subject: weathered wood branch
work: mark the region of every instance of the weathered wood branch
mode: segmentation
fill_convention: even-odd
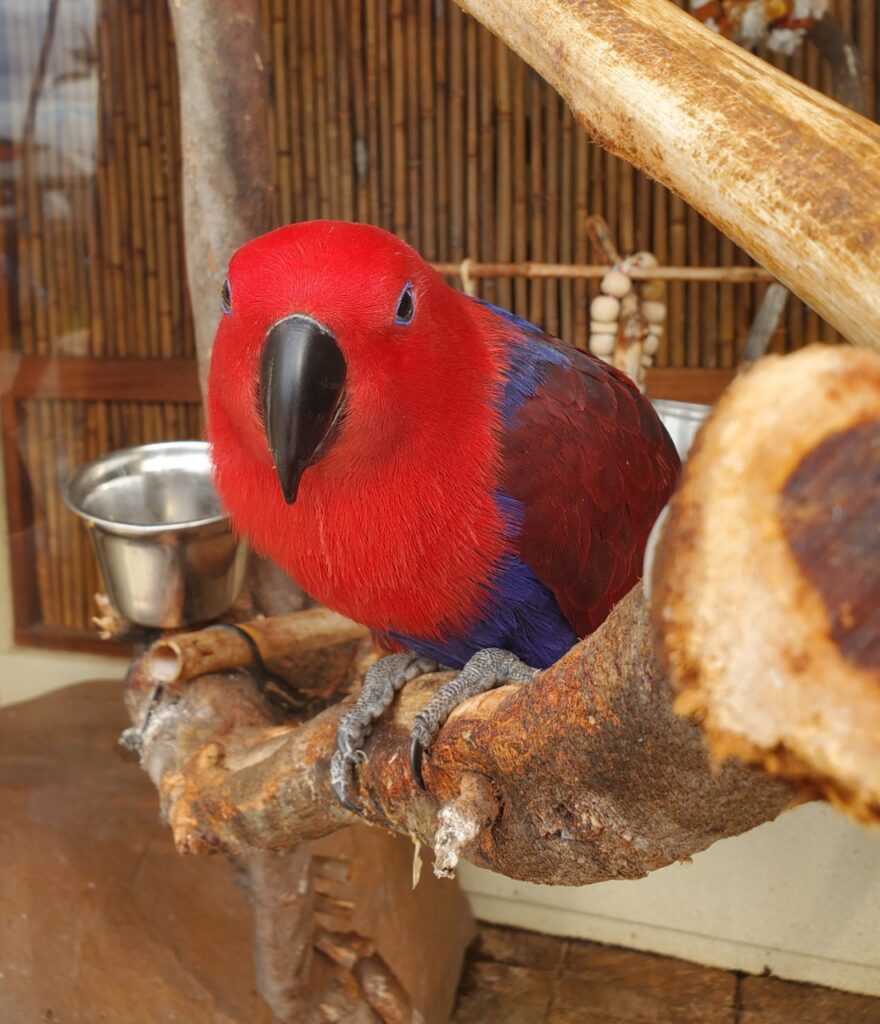
[[[458,0],[461,6],[507,43],[562,95],[583,127],[600,143],[682,196],[852,341],[880,349],[880,291],[877,287],[880,247],[880,127],[805,86],[709,30],[665,0]]]
[[[679,694],[677,708],[700,720],[718,757],[734,754],[822,794],[861,820],[880,820],[880,358],[869,352],[839,347],[813,347],[786,358],[773,357],[760,362],[725,393],[692,450],[659,543],[653,573],[653,609],[663,661]]]
[[[444,847],[514,877],[552,883],[578,884],[610,878],[637,877],[775,816],[792,798],[789,787],[733,762],[717,770],[706,752],[698,727],[672,713],[671,694],[652,652],[650,619],[637,589],[622,602],[602,628],[531,685],[499,689],[467,703],[446,724],[426,764],[427,795],[413,785],[406,756],[409,727],[414,716],[446,676],[421,677],[405,689],[389,717],[377,724],[358,776],[358,794],[367,821],[393,828],[433,846],[443,805],[478,807],[479,813],[471,841]],[[279,725],[268,715],[253,684],[242,675],[233,678],[208,676],[189,684],[178,699],[169,698],[152,716],[145,737],[145,764],[158,785],[178,848],[190,852],[284,848],[358,820],[339,805],[330,787],[328,769],[342,707],[337,705],[298,725]],[[146,696],[153,684],[142,666],[132,675],[132,694]]]

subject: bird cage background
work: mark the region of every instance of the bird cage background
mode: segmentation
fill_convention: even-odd
[[[193,337],[184,272],[176,57],[166,0],[0,0],[0,70],[4,103],[0,134],[3,248],[0,257],[0,372],[6,495],[13,572],[16,638],[21,643],[80,648],[95,646],[88,625],[99,580],[85,530],[63,506],[59,487],[74,466],[114,448],[155,440],[198,436],[202,430]],[[275,222],[324,217],[369,221],[395,231],[433,261],[596,263],[583,226],[589,213],[604,215],[621,252],[650,249],[664,265],[747,266],[748,258],[678,198],[588,140],[556,93],[515,55],[448,0],[262,0],[271,96]],[[670,282],[667,329],[649,383],[653,395],[708,400],[728,381],[765,285]],[[593,282],[491,278],[475,281],[477,293],[586,348]],[[878,91],[876,60],[880,37],[875,0],[846,0],[835,12],[876,78],[866,82],[866,113],[874,117]],[[817,315],[793,300],[772,346],[785,351],[837,336]],[[800,79],[828,93],[831,78],[814,48],[804,45],[793,57],[772,59]]]

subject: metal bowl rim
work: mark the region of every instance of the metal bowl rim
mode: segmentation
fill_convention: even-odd
[[[712,407],[708,404],[688,402],[674,399],[650,398],[651,403],[658,413],[663,412],[683,420],[704,420],[707,416]]]
[[[74,498],[74,492],[85,476],[105,461],[120,459],[137,454],[192,451],[207,455],[210,464],[210,443],[202,440],[177,440],[179,441],[156,442],[114,450],[78,468],[65,484],[63,490],[64,501],[70,510],[89,524],[119,536],[135,537],[154,536],[197,529],[224,523],[231,532],[228,516],[224,513],[193,520],[148,525],[119,522],[105,519],[87,512]]]

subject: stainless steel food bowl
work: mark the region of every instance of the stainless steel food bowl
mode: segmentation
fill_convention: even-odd
[[[226,610],[240,594],[246,563],[246,546],[234,535],[212,484],[209,445],[201,441],[179,441],[146,445],[113,452],[79,469],[68,482],[64,496],[69,507],[86,521],[110,600],[127,619],[142,626],[176,628],[212,619]]]

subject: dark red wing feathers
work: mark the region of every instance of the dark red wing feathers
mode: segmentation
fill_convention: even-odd
[[[670,495],[680,462],[674,447],[653,408],[624,375],[585,354],[566,348],[571,367],[548,364],[545,378],[532,397],[523,402],[504,438],[503,491],[523,504],[524,519],[517,545],[520,557],[553,592],[565,616],[580,637],[594,630],[640,577],[645,544],[653,523]]]

